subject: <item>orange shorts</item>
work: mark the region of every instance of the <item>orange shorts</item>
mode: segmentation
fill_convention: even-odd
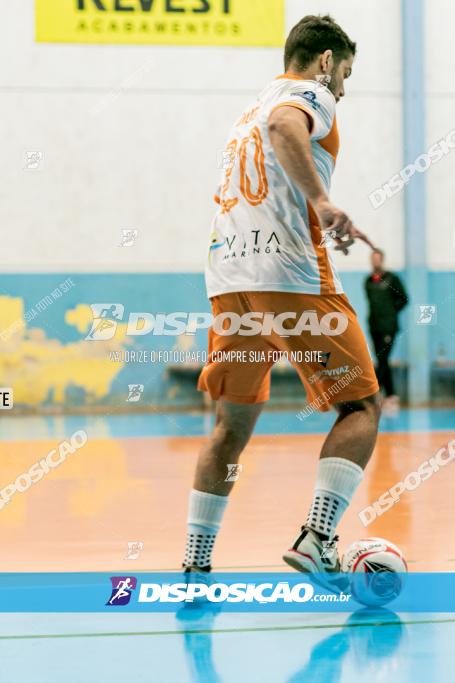
[[[361,399],[377,393],[379,389],[367,344],[356,315],[345,295],[316,295],[280,292],[240,292],[220,295],[211,299],[213,317],[221,316],[209,330],[209,359],[199,378],[198,389],[207,392],[214,401],[221,397],[233,403],[258,403],[268,401],[270,393],[270,372],[275,362],[284,357],[293,365],[305,386],[308,402],[315,410],[328,411],[332,404]]]

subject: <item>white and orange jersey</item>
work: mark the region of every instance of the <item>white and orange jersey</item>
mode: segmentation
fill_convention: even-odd
[[[329,90],[317,82],[284,75],[275,80],[263,90],[254,104],[244,112],[232,128],[224,154],[224,172],[216,199],[219,207],[212,224],[206,280],[209,297],[231,292],[246,291],[284,291],[314,294],[335,294],[343,291],[331,254],[325,243],[315,214],[303,193],[289,177],[277,159],[270,141],[268,130],[268,119],[273,110],[282,106],[291,106],[303,110],[311,119],[311,141],[314,163],[325,189],[329,190],[338,150],[338,136],[335,114],[335,98]]]

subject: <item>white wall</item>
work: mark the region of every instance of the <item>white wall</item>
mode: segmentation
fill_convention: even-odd
[[[34,43],[33,0],[4,4],[0,26],[0,51],[3,67],[0,77],[0,102],[3,132],[0,159],[1,186],[0,224],[7,227],[7,243],[1,251],[2,271],[116,271],[203,270],[207,237],[213,209],[212,197],[220,172],[216,164],[231,122],[269,79],[282,72],[282,51],[275,49],[51,45]],[[305,14],[330,12],[358,43],[358,58],[338,115],[342,146],[333,186],[333,200],[350,212],[357,225],[389,253],[389,263],[394,269],[403,265],[403,223],[402,196],[395,197],[375,212],[367,196],[401,168],[401,44],[400,3],[396,0],[378,2],[322,0],[288,0],[287,13],[288,29]],[[430,139],[453,124],[434,103],[447,97],[448,85],[439,74],[438,95],[432,94],[429,119]],[[364,269],[367,262],[367,249],[360,244],[349,258],[339,257],[344,269]],[[128,250],[117,247],[121,228],[139,228],[138,246]],[[41,150],[45,156],[42,171],[23,170],[26,150]],[[449,174],[442,171],[455,161],[449,159],[430,172],[433,190],[439,173],[443,175],[449,208]],[[432,245],[431,262],[444,263],[444,250]],[[430,202],[449,231],[450,215]],[[429,32],[437,43],[436,19],[429,17]],[[446,59],[454,60],[448,33]],[[452,13],[450,0],[439,0]]]
[[[451,131],[455,129],[455,66],[454,33],[455,5],[451,0],[426,0],[426,51],[427,57],[426,70],[427,110],[427,142],[429,146],[443,138]],[[427,171],[428,195],[427,220],[427,248],[430,267],[435,270],[454,270],[455,264],[455,149]]]

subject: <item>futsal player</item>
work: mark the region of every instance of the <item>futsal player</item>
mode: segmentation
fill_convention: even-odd
[[[305,363],[295,360],[293,364],[305,386],[308,401],[323,411],[335,408],[339,414],[322,447],[313,496],[306,519],[283,559],[298,571],[323,573],[328,585],[340,569],[335,531],[360,482],[376,441],[379,414],[378,385],[366,343],[355,314],[343,290],[326,237],[326,230],[334,240],[335,248],[345,253],[357,238],[369,240],[355,228],[349,217],[329,200],[329,189],[339,147],[335,110],[344,93],[344,81],[351,75],[356,45],[330,16],[306,16],[292,29],[285,46],[285,74],[273,80],[238,119],[229,134],[225,157],[227,163],[217,198],[218,210],[213,221],[206,281],[214,316],[251,313],[280,315],[284,334],[268,328],[265,334],[225,334],[225,330],[209,329],[209,359],[201,374],[198,386],[217,402],[215,429],[199,456],[193,489],[190,493],[187,542],[183,565],[187,572],[210,572],[212,551],[233,484],[226,475],[246,447],[262,409],[269,397],[270,371],[274,361],[222,362],[221,351],[263,351],[267,359],[272,351],[294,353],[317,350],[323,354],[324,362]],[[341,325],[335,335],[321,321],[336,318]],[[288,333],[302,318],[309,321],[298,334]],[[340,382],[343,372],[352,379]]]

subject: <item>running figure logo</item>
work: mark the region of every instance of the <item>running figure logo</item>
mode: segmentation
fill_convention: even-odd
[[[124,311],[124,306],[120,304],[92,304],[91,306],[93,317],[92,327],[85,338],[87,340],[108,340],[113,338],[117,328],[117,322],[122,320]]]
[[[144,384],[128,384],[128,396],[126,400],[128,402],[138,402],[141,398],[142,394],[144,390]]]
[[[337,234],[336,230],[327,230],[322,232],[322,236],[321,241],[319,246],[321,247],[328,248],[332,248],[335,244],[334,240],[337,236]]]
[[[228,472],[225,482],[233,482],[238,481],[241,472],[243,468],[243,464],[227,464]]]
[[[128,542],[128,551],[127,556],[123,559],[128,560],[136,560],[139,556],[144,547],[144,543],[140,541],[134,542]]]
[[[138,235],[138,229],[122,229],[120,245],[118,246],[123,247],[132,247],[135,243],[137,239]]]
[[[113,606],[122,606],[127,605],[130,601],[132,591],[136,588],[137,582],[136,577],[123,577],[115,576],[110,578],[112,586],[112,590],[110,598],[106,605]]]
[[[321,559],[324,564],[330,564],[336,557],[336,545],[334,539],[330,541],[322,541],[322,546]]]
[[[25,151],[25,163],[24,168],[30,170],[40,170],[44,157],[44,153],[41,151]]]
[[[418,305],[416,308],[416,320],[417,324],[424,325],[435,325],[437,321],[437,309],[436,305],[429,305]]]

